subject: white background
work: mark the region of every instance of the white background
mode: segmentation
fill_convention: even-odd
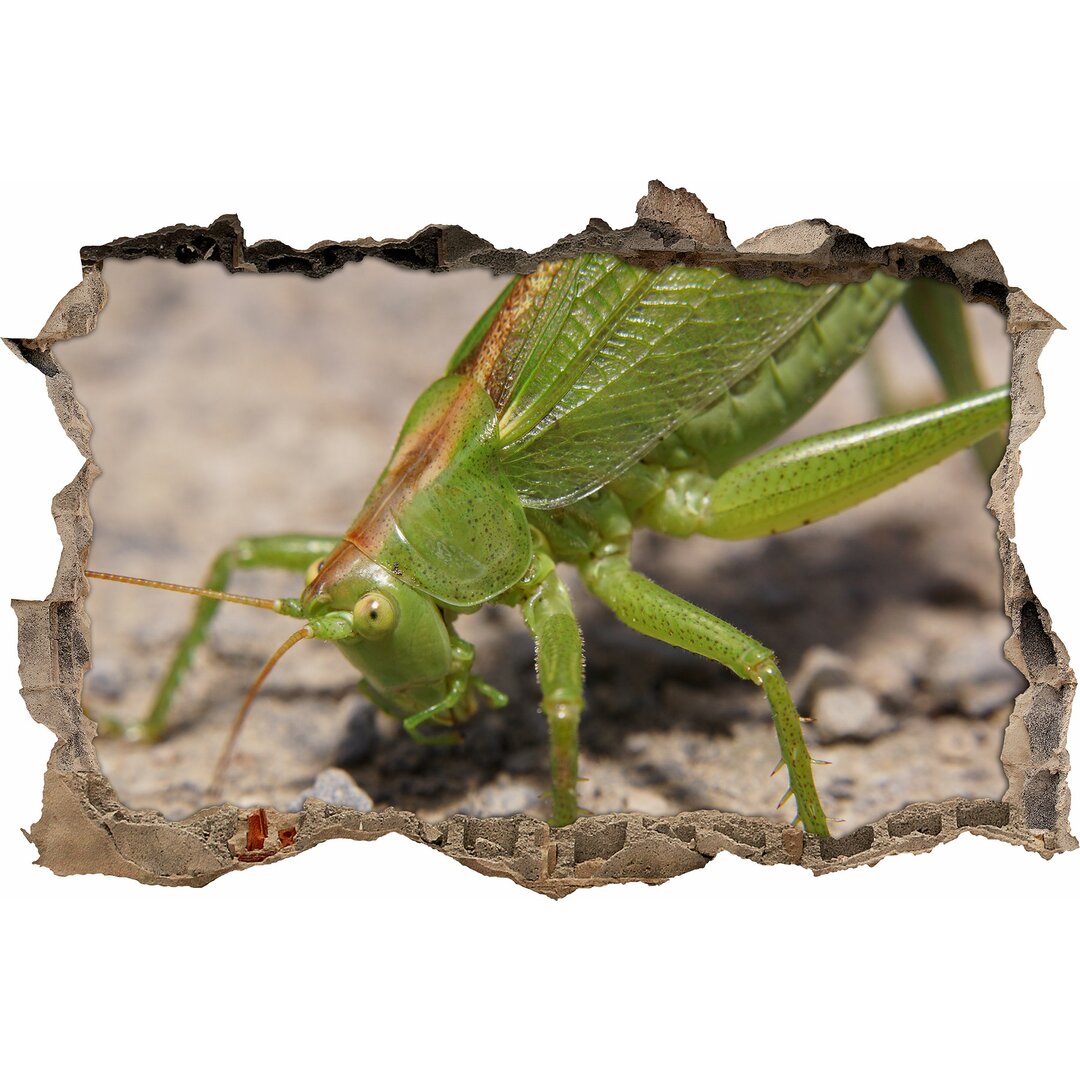
[[[603,18],[551,0],[543,4],[333,15],[285,4],[179,5],[166,16],[144,6],[47,4],[3,18],[4,197],[0,207],[0,334],[32,337],[79,274],[78,246],[237,211],[250,241],[272,236],[301,247],[325,238],[405,236],[429,222],[457,222],[497,244],[536,250],[596,216],[624,226],[651,177],[696,191],[738,242],[768,226],[817,215],[882,243],[931,234],[950,248],[988,237],[1014,283],[1068,326],[1080,327],[1076,247],[1074,36],[1049,5],[873,5],[784,5],[696,14],[679,4],[620,5]],[[0,755],[0,864],[5,933],[5,1060],[34,1055],[80,1075],[419,1075],[423,1073],[699,1075],[733,1064],[764,1073],[1007,1075],[1030,1055],[1043,1068],[1070,1061],[1078,953],[1076,853],[1045,862],[1020,850],[966,836],[932,854],[815,880],[794,868],[765,869],[727,857],[659,889],[633,885],[583,892],[556,904],[393,837],[369,845],[334,841],[283,865],[230,876],[199,892],[94,877],[62,879],[31,865],[34,852],[18,830],[37,819],[50,734],[31,723],[16,694],[14,616],[0,614],[0,674],[5,737]],[[7,354],[0,364],[5,518],[0,595],[41,599],[50,588],[59,550],[48,502],[81,463],[55,421],[40,374]],[[1042,356],[1049,417],[1024,450],[1017,539],[1035,587],[1067,645],[1080,641],[1071,523],[1079,387],[1073,334],[1059,334]]]

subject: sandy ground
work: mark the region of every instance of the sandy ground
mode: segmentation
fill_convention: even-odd
[[[57,349],[95,426],[93,448],[104,473],[92,489],[92,568],[191,584],[200,582],[213,555],[239,536],[296,530],[336,535],[349,523],[387,457],[405,412],[503,282],[483,273],[414,274],[369,260],[317,282],[290,276],[228,276],[220,266],[144,262],[106,265],[111,299],[95,334]],[[635,551],[642,570],[775,648],[802,708],[817,719],[808,736],[816,755],[833,762],[817,770],[823,802],[842,832],[913,801],[1003,795],[1000,738],[1021,679],[1001,655],[1006,634],[993,520],[983,508],[989,489],[972,455],[965,453],[852,512],[777,538],[733,544],[642,536]],[[223,795],[239,805],[295,806],[318,773],[341,766],[378,806],[394,803],[436,820],[450,813],[546,815],[546,732],[537,705],[531,643],[515,612],[490,607],[458,624],[478,649],[478,673],[513,696],[507,710],[480,713],[468,726],[462,747],[420,747],[355,692],[356,676],[332,646],[306,642],[280,664],[256,702],[227,778]],[[639,637],[576,589],[586,645],[588,711],[582,727],[582,803],[594,812],[630,809],[657,815],[708,807],[772,816],[786,782],[770,774],[779,754],[766,707],[758,692],[713,664]],[[126,804],[181,817],[206,804],[205,788],[228,726],[257,669],[295,626],[266,612],[227,608],[177,697],[169,736],[155,746],[98,738],[102,767]],[[83,698],[90,715],[135,718],[145,706],[192,611],[187,598],[97,581],[89,599],[94,660]],[[899,318],[876,339],[877,375],[901,409],[933,399],[935,378]],[[797,435],[875,416],[871,367],[861,364],[805,419]],[[992,310],[972,311],[989,379],[1003,380],[1009,342]],[[300,592],[290,575],[252,571],[236,578],[235,590],[274,598]]]

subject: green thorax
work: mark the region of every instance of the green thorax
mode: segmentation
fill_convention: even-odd
[[[468,608],[487,601],[515,584],[525,572],[532,552],[523,508],[500,466],[497,416],[486,390],[466,376],[446,376],[424,391],[410,412],[390,461],[344,539],[399,579],[453,608]]]

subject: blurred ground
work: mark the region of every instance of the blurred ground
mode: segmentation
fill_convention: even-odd
[[[96,569],[196,585],[215,553],[239,536],[289,531],[337,534],[349,523],[388,456],[405,412],[503,283],[482,271],[429,276],[368,261],[316,282],[289,275],[229,277],[221,267],[146,261],[105,265],[111,300],[94,335],[56,348],[95,427],[93,448],[103,473],[90,492],[96,534],[89,565]],[[1003,726],[1022,681],[1000,652],[1007,633],[993,520],[983,508],[989,491],[972,455],[965,453],[852,512],[777,538],[733,544],[642,536],[635,551],[642,570],[773,647],[802,707],[820,721],[808,733],[815,755],[833,762],[817,771],[825,809],[849,829],[910,802],[955,796],[1000,797],[1006,788],[999,762]],[[478,673],[512,695],[510,708],[476,716],[459,748],[419,747],[357,695],[355,674],[329,644],[304,642],[278,666],[253,708],[223,791],[236,804],[289,806],[327,766],[340,765],[381,805],[392,803],[436,819],[451,813],[545,815],[547,744],[535,683],[531,642],[515,612],[492,607],[457,624],[478,647]],[[582,804],[596,812],[630,809],[658,815],[705,807],[771,816],[787,782],[770,774],[779,754],[765,703],[758,692],[717,666],[637,636],[577,589],[586,646],[588,710],[582,727]],[[204,791],[227,728],[258,668],[295,626],[266,612],[224,609],[175,703],[172,731],[155,747],[98,738],[101,765],[126,804],[180,817],[207,803]],[[96,581],[89,600],[94,658],[83,701],[91,715],[133,718],[145,707],[192,610],[187,598]],[[934,399],[935,379],[905,325],[897,318],[877,338],[875,366],[861,364],[806,418],[797,435],[875,416],[874,388],[883,384],[898,410]],[[1000,382],[1007,374],[1008,340],[995,313],[972,309],[989,381]],[[288,575],[263,572],[237,576],[233,589],[264,596],[298,595],[300,585]]]

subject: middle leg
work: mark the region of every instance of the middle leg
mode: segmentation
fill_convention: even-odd
[[[572,609],[569,592],[554,570],[554,563],[546,553],[538,552],[527,576],[507,597],[507,602],[520,605],[524,620],[535,641],[537,670],[542,696],[541,707],[549,726],[552,812],[551,824],[557,827],[571,825],[581,812],[577,800],[579,746],[578,731],[583,705],[584,662],[581,632]]]

